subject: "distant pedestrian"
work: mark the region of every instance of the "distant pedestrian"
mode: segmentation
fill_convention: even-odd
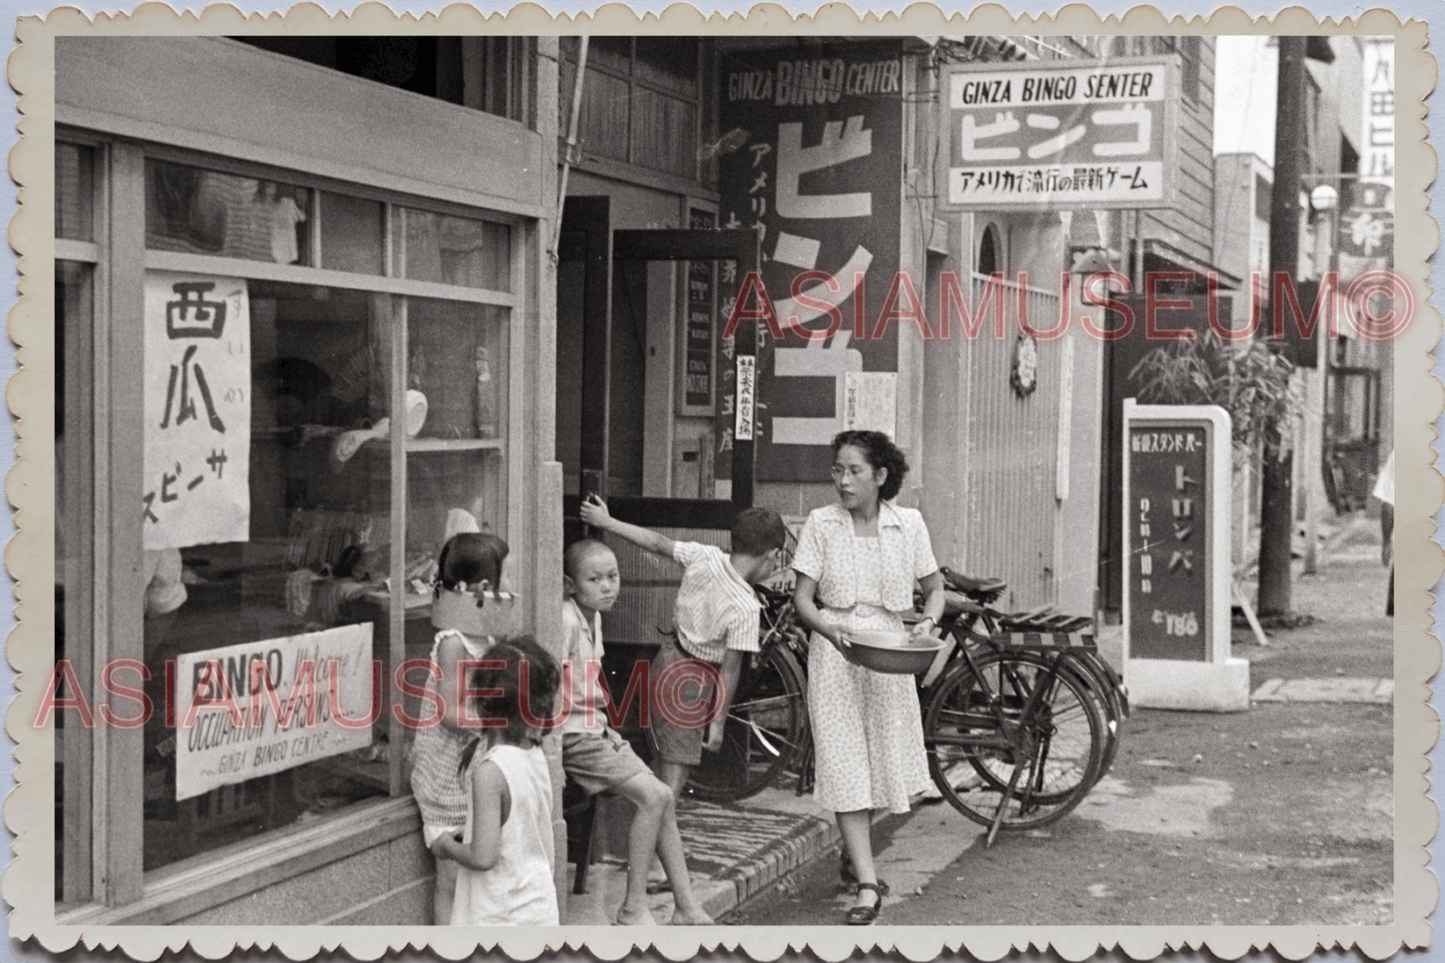
[[[809,514],[792,563],[797,576],[794,601],[799,620],[813,632],[810,640],[808,701],[815,746],[815,798],[834,813],[844,842],[843,878],[858,883],[857,901],[846,913],[846,923],[862,925],[874,922],[889,887],[876,876],[871,845],[871,811],[908,812],[911,798],[930,786],[916,686],[911,676],[879,674],[847,660],[850,631],[902,630],[902,614],[912,610],[915,583],[925,592],[924,618],[914,628],[915,636],[932,632],[944,607],[943,583],[920,512],[893,505],[909,468],[902,452],[882,432],[846,431],[834,437],[832,478],[840,501]]]
[[[1390,567],[1385,613],[1393,617],[1394,585],[1394,539],[1395,465],[1394,460],[1395,454],[1393,448],[1377,478],[1372,494],[1381,501],[1382,563]]]
[[[459,765],[466,778],[468,810],[462,833],[438,836],[431,845],[440,860],[457,863],[454,905],[450,914],[451,925],[560,925],[560,915],[553,870],[552,784],[541,744],[543,720],[552,720],[560,685],[559,665],[532,638],[525,636],[495,645],[469,677],[473,713],[483,721],[483,735],[469,744]]]

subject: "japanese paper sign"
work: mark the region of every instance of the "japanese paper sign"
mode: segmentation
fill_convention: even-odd
[[[1125,548],[1128,560],[1126,590],[1130,597],[1130,657],[1206,661],[1212,632],[1210,590],[1211,519],[1207,518],[1210,450],[1208,422],[1176,423],[1129,423],[1127,434],[1129,479]]]
[[[1071,60],[1015,64],[968,64],[951,67],[946,76],[945,126],[950,135],[945,205],[955,209],[1056,209],[1064,205],[1095,209],[1168,206],[1172,202],[1175,125],[1173,115],[1178,96],[1177,59],[1153,57],[1086,61]]]
[[[687,262],[685,273],[687,285],[682,356],[683,369],[679,397],[679,415],[712,415],[714,400],[715,343],[716,283],[717,266],[711,261]],[[698,230],[716,228],[716,215],[709,211],[693,209],[689,217],[689,227]]]
[[[177,799],[189,798],[222,787],[371,745],[374,689],[371,622],[296,636],[242,644],[179,655],[176,667]]]
[[[906,93],[901,41],[859,43],[838,41],[808,47],[729,52],[725,59],[718,145],[721,227],[755,229],[761,238],[762,284],[784,338],[780,342],[760,323],[755,411],[756,477],[759,481],[816,481],[826,478],[831,464],[830,439],[846,426],[850,374],[897,372],[898,327],[906,327],[910,294],[922,299],[911,278],[898,281],[902,179],[902,116]],[[740,401],[731,359],[731,342],[722,341],[718,369],[723,376],[720,424],[732,428]],[[743,278],[726,269],[719,278],[719,293],[726,318],[743,290]],[[718,458],[719,477],[727,476],[729,460]],[[733,432],[718,432],[725,447]]]
[[[251,396],[250,318],[246,281],[241,279],[154,272],[146,274],[144,298],[144,426],[143,546],[151,550],[249,539],[249,464]]]

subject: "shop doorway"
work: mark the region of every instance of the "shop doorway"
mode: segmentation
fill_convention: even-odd
[[[657,530],[671,537],[727,546],[727,532],[738,509],[753,504],[753,440],[728,437],[726,445],[718,443],[716,431],[732,428],[714,417],[723,379],[715,339],[719,321],[715,302],[697,301],[700,279],[728,270],[741,274],[759,265],[757,234],[747,230],[612,230],[607,197],[576,197],[566,200],[559,248],[558,277],[556,456],[564,471],[564,509],[568,540],[584,535],[578,514],[581,498],[594,491],[607,499],[612,516]],[[628,545],[615,543],[625,591],[609,622],[608,643],[655,645],[658,628],[670,627],[677,572],[648,560]],[[690,481],[681,487],[658,483],[680,446],[677,425],[688,410],[715,426],[708,447],[696,454],[727,465],[719,474],[730,478],[730,497],[718,498],[718,486]],[[745,324],[737,330],[735,356],[755,356],[755,329]],[[693,353],[694,375],[706,375],[707,391],[695,391],[703,382],[688,381],[688,339],[712,341]],[[695,320],[711,315],[712,329],[704,339]],[[656,338],[659,324],[672,327],[670,339]]]

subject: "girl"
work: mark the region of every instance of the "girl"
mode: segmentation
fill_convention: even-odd
[[[474,713],[482,719],[484,737],[469,744],[460,763],[469,784],[467,820],[460,838],[447,834],[437,837],[431,847],[440,860],[458,863],[451,925],[560,925],[559,909],[552,872],[553,846],[551,779],[540,744],[542,721],[551,719],[561,683],[558,664],[529,636],[496,645],[470,677]]]
[[[442,707],[440,721],[418,730],[414,744],[413,792],[421,811],[424,840],[430,850],[438,837],[460,833],[467,819],[468,792],[461,775],[461,757],[475,735],[460,728],[460,663],[481,659],[500,635],[505,635],[507,608],[492,594],[489,605],[478,607],[488,597],[476,598],[473,591],[505,587],[502,569],[510,548],[502,538],[486,533],[459,533],[448,540],[438,558],[438,578],[433,605],[433,625],[440,630],[435,637],[427,685],[428,699],[439,699]],[[447,925],[454,899],[457,870],[456,862],[437,856],[434,895],[434,924]]]

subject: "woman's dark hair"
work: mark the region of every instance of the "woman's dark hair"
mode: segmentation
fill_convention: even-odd
[[[484,729],[503,733],[508,742],[520,743],[529,728],[548,728],[552,723],[561,680],[558,664],[531,636],[520,636],[499,643],[485,653],[479,666],[471,670],[467,685],[474,693],[470,707],[474,715],[480,718]],[[459,768],[464,771],[471,762],[480,740],[476,740],[464,751]]]
[[[462,592],[469,586],[486,580],[493,591],[499,586],[503,564],[509,552],[509,546],[505,540],[491,533],[459,533],[451,537],[442,548],[438,561],[438,588]]]
[[[883,432],[858,430],[849,430],[836,434],[831,445],[834,458],[844,446],[856,447],[863,455],[866,462],[874,469],[886,469],[888,475],[879,490],[880,500],[893,500],[900,492],[909,467],[903,452]]]

